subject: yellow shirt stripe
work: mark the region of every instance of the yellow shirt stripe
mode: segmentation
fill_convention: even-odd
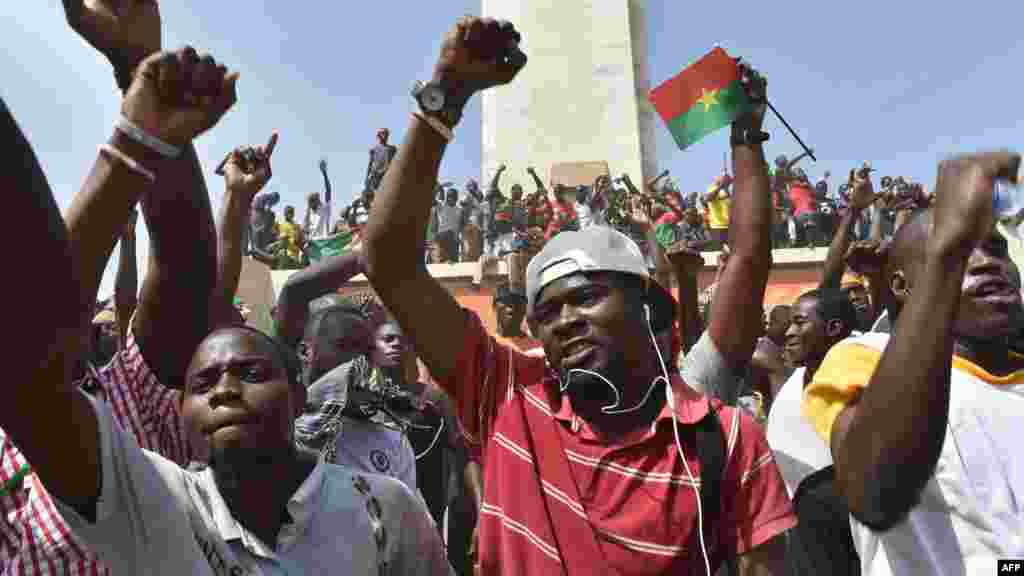
[[[832,428],[837,417],[845,408],[855,402],[869,382],[881,358],[881,351],[871,346],[855,342],[839,343],[831,349],[804,392],[802,407],[803,415],[808,418],[819,435],[830,445]],[[1024,384],[1024,369],[1004,376],[996,376],[970,361],[955,355],[952,360],[953,368],[993,385],[1009,385]]]

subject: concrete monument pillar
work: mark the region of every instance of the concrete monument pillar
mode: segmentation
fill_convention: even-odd
[[[523,36],[522,48],[531,60],[512,84],[484,92],[482,102],[482,182],[487,182],[501,163],[509,166],[502,183],[504,189],[517,181],[531,192],[533,183],[525,171],[531,164],[548,185],[550,167],[553,163],[606,161],[614,177],[626,171],[637,184],[655,175],[655,114],[645,97],[651,86],[647,62],[647,30],[645,0],[482,0],[482,15],[512,21]]]

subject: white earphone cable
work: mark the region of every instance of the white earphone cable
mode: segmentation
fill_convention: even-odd
[[[711,576],[710,563],[703,531],[703,511],[698,484],[689,467],[680,441],[674,396],[666,365],[651,326],[649,306],[645,305],[647,316],[647,327],[661,367],[666,385],[666,400],[669,404],[673,423],[674,440],[681,459],[696,496],[699,538],[702,555],[707,575]]]

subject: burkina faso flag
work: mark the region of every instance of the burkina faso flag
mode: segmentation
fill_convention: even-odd
[[[751,109],[752,103],[740,83],[741,75],[737,59],[731,57],[721,48],[717,47],[675,76],[652,90],[649,95],[649,100],[663,119],[680,149],[685,149],[709,134],[731,123],[737,118]]]

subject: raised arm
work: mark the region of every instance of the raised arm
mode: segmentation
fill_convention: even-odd
[[[328,173],[328,167],[326,159],[321,159],[319,166],[324,182],[324,201],[325,205],[331,205],[332,195],[332,189]]]
[[[384,178],[366,229],[364,244],[367,275],[386,308],[394,314],[435,379],[442,380],[448,377],[463,346],[465,315],[448,291],[429,275],[419,250],[426,231],[438,169],[447,142],[440,132],[417,116],[413,117],[398,154]],[[473,93],[512,80],[519,68],[499,56],[509,43],[519,39],[511,25],[500,26],[494,21],[466,17],[462,19],[445,37],[433,79],[449,91],[448,97],[459,112]],[[438,326],[445,326],[445,338],[437,338]],[[470,32],[478,41],[470,45],[465,40]]]
[[[753,97],[760,100],[753,112],[734,122],[732,155],[735,180],[730,219],[729,244],[731,252],[715,291],[714,309],[708,328],[710,336],[733,369],[740,370],[747,365],[757,340],[763,329],[762,304],[772,261],[770,232],[773,213],[768,175],[761,142],[742,142],[742,133],[753,134],[760,132],[765,108],[764,81],[755,76],[750,89]]]
[[[688,246],[671,247],[667,252],[667,258],[670,263],[678,285],[677,319],[679,328],[681,348],[685,354],[697,341],[703,331],[702,324],[698,308],[698,279],[699,271],[704,267],[704,261],[699,251]]]
[[[118,329],[119,348],[123,350],[126,346],[127,335],[129,324],[137,303],[137,293],[138,289],[135,227],[138,216],[138,210],[132,210],[129,222],[126,226],[120,240],[119,262],[115,280],[114,297],[115,310]]]
[[[1,292],[3,300],[31,310],[31,317],[8,342],[6,399],[0,405],[0,427],[10,436],[52,493],[96,495],[96,474],[84,480],[84,490],[68,489],[82,483],[79,478],[96,467],[97,454],[95,441],[80,441],[75,450],[67,450],[67,438],[95,439],[98,427],[82,397],[72,390],[72,366],[84,351],[82,345],[83,321],[93,304],[83,311],[81,299],[82,290],[67,232],[45,176],[30,145],[2,99],[0,99],[0,151],[8,164],[0,173],[0,186],[4,190],[7,208],[17,215],[20,238],[33,250],[13,250],[8,263],[13,269],[32,271],[30,278],[4,283]],[[96,170],[133,187],[144,187],[146,180],[108,156],[99,156]],[[45,419],[37,417],[44,412],[48,415]]]
[[[211,296],[216,280],[217,244],[209,198],[201,168],[190,138],[182,139],[181,154],[174,161],[175,167],[163,173],[157,183],[160,193],[142,195],[140,199],[150,238],[148,265],[132,327],[141,353],[164,385],[179,386],[193,350],[209,329]],[[64,0],[66,15],[71,27],[111,61],[120,89],[128,90],[139,61],[161,48],[161,24],[157,2],[153,0],[119,3],[99,0],[86,4],[81,0]],[[202,74],[195,82],[203,85],[201,92],[220,91],[223,71],[211,65],[212,58],[198,56],[194,50],[188,49],[169,56],[158,66],[175,74]],[[138,115],[152,114],[156,108],[151,97],[149,101],[127,99],[142,106]],[[104,253],[108,237],[102,233],[90,247],[97,254]],[[126,221],[126,211],[101,216],[122,223]],[[85,277],[89,284],[83,287],[83,293],[91,289],[91,274]],[[174,88],[161,84],[160,91]]]
[[[104,265],[140,193],[154,196],[171,193],[160,183],[179,167],[177,161],[166,159],[118,130],[102,151],[82,190],[76,195],[68,212],[67,244],[59,218],[49,214],[52,204],[40,172],[36,188],[29,189],[17,181],[8,183],[9,190],[32,190],[31,208],[14,203],[12,207],[29,219],[33,214],[40,222],[26,227],[52,239],[28,238],[34,247],[32,258],[45,258],[48,263],[39,281],[30,283],[32,292],[13,299],[33,305],[34,320],[11,350],[18,357],[12,376],[32,386],[15,386],[10,411],[0,416],[0,426],[12,435],[51,494],[85,512],[94,509],[99,487],[97,419],[84,396],[71,388],[69,368],[82,351],[78,339],[65,337],[68,323],[79,335],[83,295],[90,291],[93,300]],[[194,72],[176,65],[186,51],[175,54],[156,54],[142,62],[120,110],[123,116],[136,127],[172,147],[185,147],[193,138],[214,124],[233,102],[233,81],[211,61],[200,65]],[[13,149],[9,155],[31,170],[39,170],[26,144],[23,150]],[[210,100],[205,106],[182,104],[186,91]],[[37,329],[51,333],[45,344],[34,341]],[[53,421],[30,417],[42,410],[53,416]],[[76,438],[76,450],[66,451],[66,438]],[[16,367],[23,361],[33,366],[23,374]],[[70,275],[65,267],[71,253],[75,264]],[[79,268],[89,273],[80,280],[72,273]],[[49,318],[54,313],[67,315],[62,321]],[[212,84],[196,82],[195,77],[213,80]],[[22,345],[34,346],[33,352],[17,348]]]
[[[874,203],[876,196],[874,192],[869,172],[861,170],[859,174],[851,170],[850,180],[852,184],[849,199],[849,206],[841,219],[829,248],[824,266],[820,288],[840,289],[841,280],[846,268],[847,256],[852,240],[852,228],[863,212]]]
[[[499,185],[500,179],[502,175],[507,169],[506,165],[502,164],[498,166],[498,167],[492,178],[491,182],[489,183],[488,190],[489,192],[496,191],[500,191]]]
[[[626,187],[629,195],[634,197],[643,196],[643,194],[637,188],[630,178],[628,174],[623,174],[621,178],[623,183]]]
[[[217,225],[218,243],[218,264],[217,287],[213,294],[214,301],[210,305],[217,322],[228,322],[234,317],[232,313],[234,298],[239,284],[242,265],[242,229],[248,225],[254,197],[264,187],[271,177],[271,158],[277,142],[277,134],[273,133],[265,148],[240,148],[232,151],[224,165],[225,193]]]
[[[278,327],[278,336],[284,342],[293,347],[301,340],[309,312],[309,304],[317,298],[336,291],[364,270],[362,253],[359,249],[322,260],[291,275],[282,288],[278,297],[275,317]]]
[[[783,173],[787,174],[801,161],[810,154],[810,151],[804,151],[804,152],[795,157],[786,164]]]
[[[611,178],[607,175],[602,175],[597,178],[593,186],[593,193],[589,201],[589,205],[593,210],[597,210],[601,206],[602,206],[607,196],[608,191],[611,186]]]
[[[543,193],[544,197],[547,198],[547,190],[543,182],[540,178],[536,171],[533,167],[527,167],[527,172],[531,177],[536,187],[536,191]]]
[[[895,323],[892,336],[860,400],[843,410],[832,424],[831,447],[835,461],[836,487],[857,519],[881,531],[900,521],[916,502],[921,490],[932,476],[941,451],[947,426],[955,323],[968,258],[975,247],[987,241],[993,233],[992,194],[994,177],[1007,177],[1020,158],[1005,152],[949,159],[940,165],[930,234],[921,233],[925,244],[910,290],[910,294]]]

